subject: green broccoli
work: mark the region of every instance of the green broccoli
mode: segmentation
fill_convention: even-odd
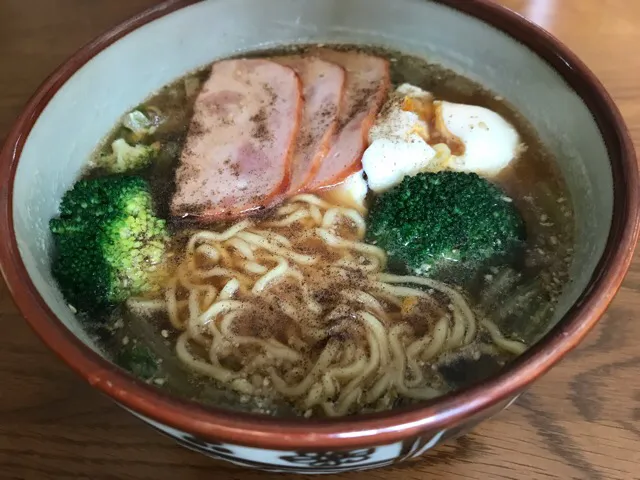
[[[79,181],[63,197],[60,208],[60,217],[50,220],[50,229],[54,238],[56,249],[52,267],[52,271],[67,301],[80,311],[93,312],[118,304],[128,298],[154,290],[161,275],[167,237],[166,222],[155,216],[148,183],[140,177],[128,176],[109,176]]]
[[[404,178],[401,184],[377,197],[369,213],[367,240],[386,250],[391,260],[402,262],[415,273],[432,272],[454,262],[462,265],[471,262],[483,262],[495,256],[504,255],[523,240],[525,232],[523,221],[511,200],[496,186],[474,173],[446,172],[424,173]]]
[[[150,145],[140,144],[133,145],[128,144],[126,140],[119,138],[111,144],[112,153],[108,154],[104,154],[99,157],[97,166],[105,170],[110,173],[124,173],[137,171],[148,167],[159,152],[160,148],[160,144],[156,142]]]

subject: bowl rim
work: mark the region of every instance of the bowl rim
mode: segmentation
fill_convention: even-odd
[[[586,289],[560,322],[539,342],[507,368],[480,384],[462,389],[421,405],[386,412],[335,419],[284,419],[208,407],[172,396],[139,380],[105,360],[78,339],[60,322],[37,292],[20,257],[13,225],[13,184],[20,156],[32,128],[49,101],[70,77],[97,54],[130,32],[154,20],[203,0],[168,0],[123,22],[82,47],[45,80],[28,102],[7,136],[0,157],[0,231],[10,233],[0,244],[0,268],[10,292],[20,312],[44,343],[93,386],[133,412],[173,428],[208,439],[246,446],[282,450],[345,449],[376,445],[385,445],[445,429],[517,395],[576,346],[595,325],[617,292],[629,267],[638,237],[640,222],[640,184],[634,148],[621,114],[601,83],[582,61],[554,36],[515,12],[488,0],[423,0],[439,3],[476,18],[504,33],[525,46],[548,63],[581,98],[594,117],[607,147],[614,183],[614,203],[611,227],[605,250]]]

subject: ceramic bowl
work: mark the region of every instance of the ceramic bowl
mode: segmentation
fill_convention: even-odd
[[[599,319],[619,287],[630,262],[638,233],[638,172],[632,145],[618,110],[594,75],[566,48],[548,34],[512,12],[483,0],[213,0],[207,1],[177,0],[166,2],[127,21],[81,49],[46,80],[27,105],[7,139],[0,161],[0,258],[3,274],[19,309],[42,340],[85,379],[134,414],[186,446],[219,459],[266,470],[311,473],[326,473],[380,467],[414,457],[460,434],[509,405],[530,384],[578,344]],[[232,53],[295,42],[376,44],[419,55],[469,77],[505,98],[530,121],[547,147],[557,156],[574,202],[577,233],[571,281],[564,291],[549,331],[527,353],[497,375],[478,384],[416,407],[383,413],[338,419],[277,419],[210,408],[173,397],[131,377],[107,361],[79,326],[51,278],[48,221],[54,215],[61,196],[73,183],[93,148],[123,113],[157,89],[190,70]]]

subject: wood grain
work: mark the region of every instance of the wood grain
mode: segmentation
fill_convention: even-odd
[[[640,335],[640,261],[638,257],[621,291],[603,321],[582,346],[525,394],[513,407],[455,443],[447,445],[410,464],[379,471],[337,477],[355,479],[541,479],[640,479],[640,352],[637,346]],[[41,344],[15,310],[4,284],[0,283],[0,479],[35,479],[196,479],[213,478],[270,480],[276,476],[234,468],[180,448],[124,412],[79,379]],[[0,138],[4,136],[23,104],[46,75],[78,47],[102,31],[155,2],[151,0],[1,0],[0,13]],[[640,3],[629,0],[505,0],[501,2],[548,28],[580,55],[602,80],[620,106],[636,141],[640,141],[640,58],[633,47],[640,44]]]

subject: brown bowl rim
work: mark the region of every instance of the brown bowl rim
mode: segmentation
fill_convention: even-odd
[[[98,53],[128,33],[154,20],[201,0],[168,0],[125,21],[81,48],[46,79],[26,105],[7,137],[0,156],[0,231],[10,233],[0,244],[0,267],[9,289],[21,313],[35,331],[50,348],[93,386],[129,409],[162,424],[208,439],[261,448],[306,450],[354,448],[364,446],[389,444],[446,428],[518,394],[576,346],[598,321],[618,290],[630,264],[638,236],[640,195],[638,171],[633,145],[620,112],[602,85],[584,63],[555,37],[511,10],[487,0],[432,0],[479,19],[523,44],[550,64],[582,99],[595,118],[608,148],[615,188],[612,224],[605,251],[585,292],[554,329],[541,341],[502,372],[479,385],[463,389],[425,404],[395,411],[336,419],[283,419],[205,407],[193,402],[175,398],[134,378],[103,359],[73,335],[55,316],[37,292],[20,257],[13,226],[12,201],[14,177],[23,146],[35,122],[54,94],[79,69]]]

